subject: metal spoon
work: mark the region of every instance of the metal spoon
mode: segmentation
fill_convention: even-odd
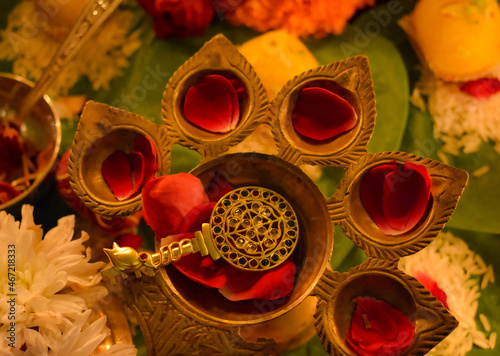
[[[42,75],[33,88],[24,99],[14,120],[17,125],[20,126],[35,104],[45,93],[46,89],[51,85],[61,71],[70,61],[83,45],[118,6],[122,0],[89,0],[85,7],[73,26],[70,32],[55,54],[52,58],[49,64],[44,70]]]

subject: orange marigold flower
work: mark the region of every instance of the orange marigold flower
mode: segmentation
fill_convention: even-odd
[[[357,10],[368,5],[374,5],[375,0],[319,0],[315,1],[305,0],[216,0],[215,8],[219,15],[235,25],[241,25],[249,27],[261,32],[277,29],[283,29],[293,34],[304,37],[311,36],[318,38],[331,34],[341,34],[347,22]]]

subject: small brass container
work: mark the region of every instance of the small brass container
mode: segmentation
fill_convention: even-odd
[[[48,184],[53,177],[54,167],[57,157],[61,140],[61,130],[58,116],[49,97],[46,95],[33,106],[30,116],[26,117],[20,128],[20,133],[23,138],[32,142],[38,150],[42,150],[50,146],[51,148],[50,154],[48,159],[43,167],[38,167],[38,173],[32,184],[19,195],[3,204],[0,205],[0,210],[5,210],[9,213],[18,216],[20,213],[22,205],[27,204],[34,204],[47,190]],[[34,84],[26,79],[19,76],[5,73],[0,73],[0,109],[9,115],[15,113]]]

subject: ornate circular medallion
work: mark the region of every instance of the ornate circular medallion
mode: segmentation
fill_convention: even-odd
[[[297,217],[292,207],[282,196],[271,190],[261,187],[252,186],[234,189],[220,199],[214,208],[210,222],[210,230],[215,246],[225,260],[236,267],[241,269],[258,271],[271,269],[285,261],[292,253],[297,243],[299,229]]]

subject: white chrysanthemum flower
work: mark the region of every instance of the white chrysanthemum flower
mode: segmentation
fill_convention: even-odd
[[[73,239],[75,216],[68,216],[60,219],[57,225],[43,237],[43,229],[33,221],[33,207],[25,205],[22,210],[22,222],[18,222],[4,211],[0,212],[0,304],[0,355],[78,355],[87,356],[91,354],[110,332],[106,324],[106,316],[97,317],[90,307],[108,294],[107,289],[99,284],[101,277],[98,272],[104,266],[103,262],[90,263],[90,250],[82,245],[89,237],[84,231],[78,239]],[[137,351],[132,345],[122,345],[122,347]]]
[[[484,315],[477,315],[480,293],[490,282],[494,282],[494,276],[492,266],[486,264],[480,256],[472,251],[464,241],[448,232],[441,232],[429,246],[413,255],[402,258],[399,263],[399,267],[410,275],[424,274],[433,279],[437,285],[445,294],[450,313],[455,316],[459,323],[458,327],[438,345],[430,351],[428,355],[449,355],[464,356],[474,345],[486,349],[495,348],[496,332],[489,333],[488,321]],[[476,320],[478,316],[486,332],[479,330]]]

